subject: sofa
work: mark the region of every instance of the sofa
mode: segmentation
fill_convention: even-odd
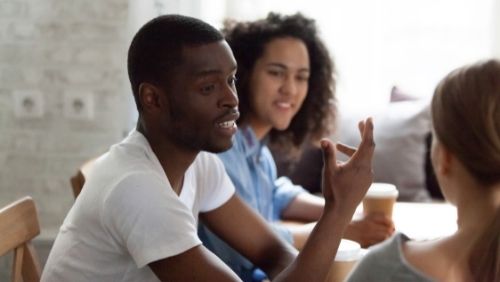
[[[430,160],[430,147],[432,138],[429,99],[409,99],[405,97],[397,96],[393,88],[391,102],[381,106],[375,107],[369,105],[339,106],[337,118],[336,130],[330,137],[333,141],[340,142],[353,146],[358,146],[360,139],[357,123],[369,116],[373,117],[374,125],[374,136],[376,147],[373,161],[374,181],[395,184],[399,191],[398,201],[423,202],[443,199],[434,174]],[[312,193],[320,193],[321,181],[322,155],[321,150],[316,146],[307,144],[302,149],[302,154],[298,157],[293,158],[280,152],[279,148],[270,147],[277,164],[279,176],[287,176],[295,183],[301,185]],[[338,159],[346,161],[346,156],[338,154]]]

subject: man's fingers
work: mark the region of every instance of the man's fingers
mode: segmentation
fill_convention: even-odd
[[[361,120],[363,121],[359,121],[358,123],[358,127],[360,134],[361,138],[363,138],[363,134],[365,126],[365,121]]]
[[[361,158],[367,158],[371,159],[375,148],[375,144],[373,136],[373,122],[371,117],[364,122],[360,122],[360,130],[363,129],[362,134],[362,139],[358,149],[356,155],[360,155]]]
[[[332,142],[329,140],[325,138],[320,141],[320,143],[323,154],[324,163],[325,169],[333,169],[337,167],[335,152],[335,149]]]
[[[333,192],[332,188],[333,182],[332,184],[333,179],[332,177],[336,170],[338,166],[336,162],[335,151],[334,146],[330,140],[326,139],[321,139],[320,143],[323,155],[324,164],[322,174],[322,188],[325,199],[329,198],[333,198]]]
[[[373,121],[371,117],[368,117],[363,125],[363,139],[368,139],[372,141],[373,143],[373,130],[374,126],[373,125]]]
[[[342,143],[337,143],[336,146],[337,150],[350,157],[356,152],[356,148],[354,147],[352,147]]]

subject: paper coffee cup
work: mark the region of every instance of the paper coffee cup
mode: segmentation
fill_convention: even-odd
[[[364,214],[376,213],[380,213],[384,214],[390,218],[392,218],[393,207],[395,203],[399,193],[395,185],[387,183],[373,183],[368,190],[363,200],[363,210]]]
[[[363,251],[358,243],[350,240],[342,239],[340,244],[334,261],[326,278],[325,282],[343,282],[363,255]]]

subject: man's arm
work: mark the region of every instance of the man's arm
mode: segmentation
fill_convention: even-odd
[[[281,218],[282,222],[272,223],[285,226],[292,233],[294,246],[298,249],[302,249],[306,241],[316,222],[320,217],[323,212],[325,200],[322,198],[307,192],[304,192],[297,195],[288,205],[281,214]],[[351,220],[345,231],[344,238],[356,241],[360,243],[362,247],[367,247],[380,242],[391,236],[395,230],[393,221],[381,214],[360,215]]]
[[[178,255],[150,263],[149,266],[161,282],[162,281],[240,281],[239,277],[225,264],[221,260],[202,245],[199,245],[184,252]]]
[[[365,123],[360,123],[360,131],[362,135],[362,141],[358,150],[351,149],[341,145],[337,145],[338,149],[352,156],[346,164],[337,164],[335,157],[335,149],[332,143],[328,141],[322,141],[325,163],[323,174],[323,191],[325,199],[324,213],[314,228],[302,252],[293,261],[296,251],[277,237],[260,217],[234,196],[222,206],[212,211],[202,215],[207,225],[218,235],[260,267],[275,281],[323,281],[329,270],[342,236],[355,210],[371,183],[373,175],[371,165],[374,147],[373,138],[373,126],[370,119]],[[219,260],[202,246],[198,246],[178,255],[149,264],[152,269],[161,280],[198,281],[238,281],[237,277]]]
[[[229,201],[220,207],[212,211],[204,213],[200,215],[206,225],[223,240],[256,265],[264,270],[270,277],[274,277],[293,261],[297,254],[297,252],[293,247],[277,236],[263,218],[244,203],[238,196],[234,195]]]
[[[351,158],[345,163],[336,162],[335,149],[332,143],[327,140],[322,140],[321,145],[323,152],[324,160],[322,188],[325,201],[325,206],[323,214],[310,235],[303,249],[293,263],[278,276],[276,280],[284,280],[288,277],[293,277],[294,281],[323,281],[326,277],[339,245],[342,236],[357,206],[362,199],[372,182],[373,174],[371,163],[375,146],[373,139],[373,126],[371,118],[358,124],[362,139],[360,146],[357,150],[338,143],[336,148]]]
[[[309,236],[314,228],[316,224],[316,222],[305,223],[301,222],[287,221],[283,221],[281,222],[277,222],[272,224],[278,224],[283,226],[287,228],[290,232],[293,238],[293,245],[296,249],[301,250],[302,250]]]
[[[296,256],[297,252],[294,248],[282,240],[274,233],[263,219],[240,200],[238,196],[234,195],[225,204],[214,210],[199,215],[212,231],[262,269],[271,277],[275,276],[291,263]],[[169,280],[176,281],[236,281],[240,280],[225,264],[206,248],[202,246],[198,246],[181,254],[149,264],[155,274],[163,281]]]

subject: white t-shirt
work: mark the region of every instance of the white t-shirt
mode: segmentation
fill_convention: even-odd
[[[177,195],[171,188],[170,184],[157,158],[143,135],[135,130],[123,141],[111,147],[110,151],[98,159],[90,172],[81,193],[65,219],[50,254],[42,275],[42,281],[159,281],[147,264],[165,258],[179,254],[201,244],[197,234],[198,213],[215,209],[227,201],[234,193],[234,188],[224,169],[223,165],[216,156],[202,151],[186,172],[181,193]]]

